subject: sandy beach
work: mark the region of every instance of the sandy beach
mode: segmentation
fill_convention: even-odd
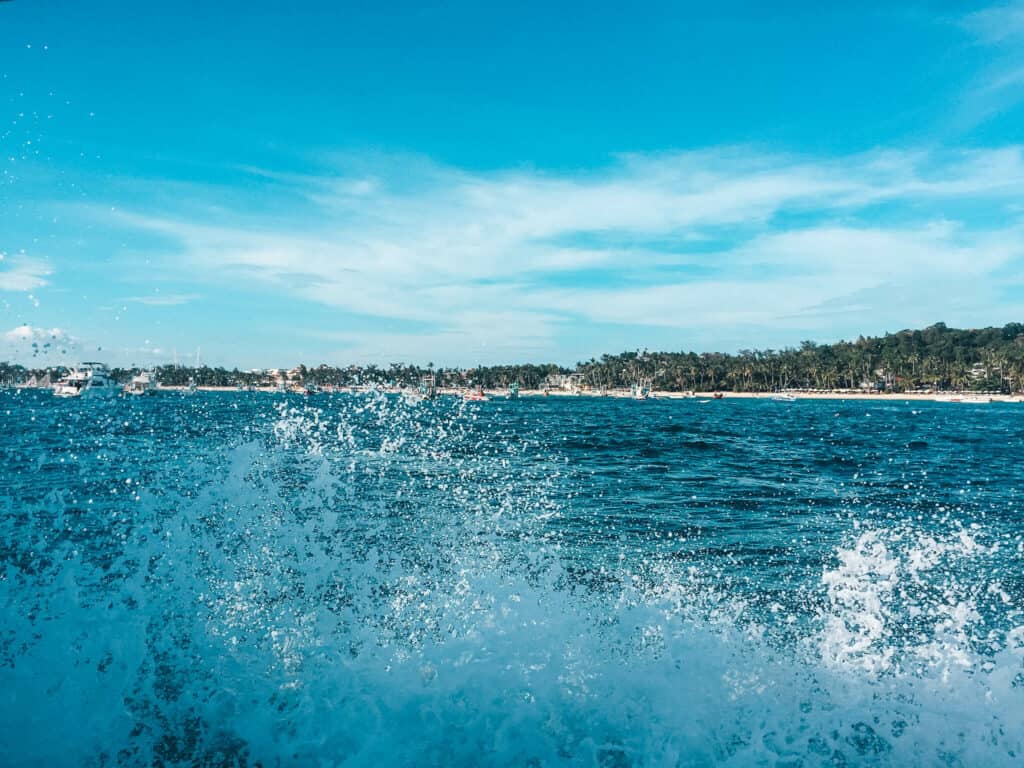
[[[948,402],[953,404],[1024,403],[1024,394],[982,394],[966,392],[906,393],[877,393],[849,391],[787,391],[783,393],[748,392],[700,392],[652,391],[647,399],[682,400],[686,399],[709,400],[751,399],[772,400],[781,394],[799,400],[861,400],[881,402]],[[582,391],[525,389],[520,391],[519,397],[599,398],[633,399],[629,390],[610,390],[604,393]],[[237,392],[237,387],[198,386],[195,391],[212,392]],[[463,397],[466,390],[446,388],[438,388],[438,396]],[[490,399],[505,399],[507,392],[503,389],[483,389],[484,394]],[[366,391],[356,387],[342,387],[334,391],[341,393],[355,394]],[[384,387],[380,390],[386,394],[401,394],[408,391],[397,387]],[[188,391],[186,386],[160,386],[158,391]],[[274,388],[258,388],[245,391],[273,394],[279,391]]]

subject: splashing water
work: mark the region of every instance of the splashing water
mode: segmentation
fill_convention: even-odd
[[[1016,467],[1002,460],[1024,441],[1007,410],[965,416],[946,409],[800,403],[800,413],[759,403],[722,404],[517,401],[513,404],[408,401],[384,395],[291,398],[244,394],[153,397],[130,403],[76,403],[1,393],[6,432],[0,487],[3,625],[0,635],[0,758],[7,765],[573,765],[594,766],[803,765],[1018,765],[1024,748],[1024,657]]]

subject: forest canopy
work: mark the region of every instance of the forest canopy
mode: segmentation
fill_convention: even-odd
[[[897,392],[921,390],[964,390],[1014,392],[1024,390],[1024,323],[1011,323],[999,328],[957,329],[938,323],[927,328],[828,344],[805,341],[797,348],[755,350],[747,348],[736,353],[658,352],[639,350],[604,355],[568,367],[550,363],[483,366],[465,369],[393,363],[389,366],[300,366],[291,370],[287,381],[316,386],[349,386],[370,384],[415,385],[425,376],[434,375],[439,387],[476,386],[501,389],[517,381],[524,389],[539,389],[557,378],[575,374],[574,380],[582,389],[623,389],[639,383],[661,391],[736,391],[765,392],[786,389],[868,389]],[[194,382],[199,386],[258,386],[267,384],[269,372],[230,370],[222,367],[161,365],[152,369],[160,383],[170,386]],[[0,383],[9,384],[25,383],[33,377],[60,376],[62,368],[36,369],[0,362]],[[139,368],[114,368],[113,376],[126,382]]]

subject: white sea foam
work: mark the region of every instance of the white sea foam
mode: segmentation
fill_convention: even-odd
[[[807,596],[820,607],[803,623],[770,624],[787,610],[760,612],[716,573],[664,559],[639,562],[626,555],[594,579],[576,569],[572,536],[552,526],[570,502],[551,462],[518,460],[532,449],[523,439],[496,449],[479,446],[462,413],[372,395],[353,406],[359,413],[290,406],[280,409],[263,440],[225,449],[217,464],[174,468],[186,477],[140,489],[137,516],[108,560],[88,557],[71,536],[70,500],[55,492],[19,532],[49,558],[30,567],[10,563],[0,591],[6,609],[0,701],[10,764],[247,764],[693,766],[711,765],[1018,765],[1024,746],[1021,670],[1024,630],[1015,623],[1011,595],[994,579],[976,575],[998,550],[983,529],[918,530],[907,524],[863,528],[836,552]],[[995,611],[1006,620],[1001,626],[984,620]]]

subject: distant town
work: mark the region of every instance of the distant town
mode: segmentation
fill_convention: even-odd
[[[717,353],[631,351],[582,361],[571,367],[554,364],[524,364],[452,368],[395,363],[388,366],[326,365],[244,370],[205,366],[161,365],[146,370],[160,386],[259,389],[393,387],[416,387],[427,377],[440,389],[503,389],[514,386],[527,390],[552,390],[560,392],[595,393],[640,387],[663,392],[711,391],[759,393],[786,391],[923,393],[951,391],[967,391],[1006,394],[1024,392],[1024,324],[1012,323],[999,328],[955,329],[939,323],[926,328],[830,344],[805,342],[796,348],[739,351],[735,354]],[[69,367],[35,368],[0,362],[0,384],[7,386],[45,385],[65,374]],[[119,383],[129,382],[141,368],[112,368],[111,377]]]

